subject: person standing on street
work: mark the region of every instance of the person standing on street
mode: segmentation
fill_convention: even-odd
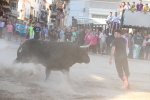
[[[28,27],[29,33],[29,39],[33,39],[34,37],[33,25],[32,24]]]
[[[34,33],[34,39],[40,39],[41,35],[41,31],[40,24],[38,22],[34,28],[33,27]]]
[[[110,66],[112,63],[112,59],[114,55],[115,52],[115,62],[117,71],[119,76],[123,82],[126,88],[129,89],[130,89],[130,84],[129,86],[128,78],[130,74],[128,64],[127,58],[126,47],[126,40],[120,36],[122,36],[122,30],[118,29],[119,30],[115,30],[115,35],[114,33],[115,38],[113,42],[112,43],[111,56],[109,62]]]
[[[5,23],[1,18],[0,20],[0,39],[2,39],[3,31],[4,25],[5,27]]]
[[[26,26],[24,22],[22,21],[19,28],[20,32],[20,44],[21,44],[25,41],[26,33]]]
[[[106,53],[107,45],[106,40],[107,36],[105,30],[102,30],[102,31],[99,36],[100,44],[101,53],[103,56],[103,53]]]
[[[7,37],[8,41],[11,41],[11,39],[13,31],[13,24],[12,26],[11,21],[9,21],[7,27],[6,25]]]
[[[138,59],[139,57],[140,52],[143,39],[140,33],[141,32],[137,32],[137,33],[133,38],[133,47],[134,45],[133,50],[133,57],[134,59]]]

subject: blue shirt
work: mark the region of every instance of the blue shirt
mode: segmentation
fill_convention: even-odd
[[[41,29],[39,28],[41,27],[34,27],[33,29],[35,33],[39,33]]]
[[[15,26],[16,31],[19,32],[21,31],[19,29],[20,25],[21,24],[16,23]]]
[[[22,28],[20,30],[20,34],[26,34],[26,25],[20,24],[20,27],[18,28]]]

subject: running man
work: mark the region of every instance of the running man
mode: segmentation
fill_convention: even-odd
[[[130,74],[129,71],[127,58],[126,47],[126,40],[120,36],[122,36],[122,30],[118,29],[119,30],[115,30],[115,35],[114,33],[115,39],[112,43],[111,56],[109,62],[110,66],[112,63],[112,59],[115,52],[115,62],[117,71],[119,76],[123,82],[126,88],[129,89],[130,89],[130,84],[129,86],[128,78]]]

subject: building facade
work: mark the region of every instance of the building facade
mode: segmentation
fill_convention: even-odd
[[[19,17],[19,12],[17,11],[18,5],[18,0],[10,0],[10,6],[11,12],[7,12],[6,15],[10,18],[8,19],[15,20]]]
[[[122,0],[104,0],[106,1],[98,0],[72,0],[68,1],[65,9],[64,10],[65,16],[64,23],[67,27],[68,26],[72,25],[72,17],[73,15],[76,20],[77,18],[77,23],[80,24],[86,24],[90,23],[97,24],[106,24],[106,20],[108,15],[109,15],[110,12],[113,12],[113,14],[116,12],[119,6],[119,2]]]
[[[8,15],[6,14],[11,12],[10,3],[11,5],[10,0],[0,0],[0,10],[1,14],[0,17],[5,16],[6,16]]]
[[[23,20],[28,23],[34,23],[38,22],[43,24],[47,24],[48,22],[49,9],[48,9],[49,7],[46,8],[47,3],[46,0],[19,0],[18,3],[18,9],[19,15],[18,19]]]

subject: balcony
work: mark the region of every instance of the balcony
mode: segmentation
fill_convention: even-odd
[[[56,18],[58,12],[56,11],[51,11],[50,19],[51,18]]]
[[[16,8],[11,8],[11,12],[7,12],[6,14],[14,17],[19,17],[19,13]]]
[[[51,21],[51,23],[55,23],[56,19],[55,21],[55,18],[52,18]]]

